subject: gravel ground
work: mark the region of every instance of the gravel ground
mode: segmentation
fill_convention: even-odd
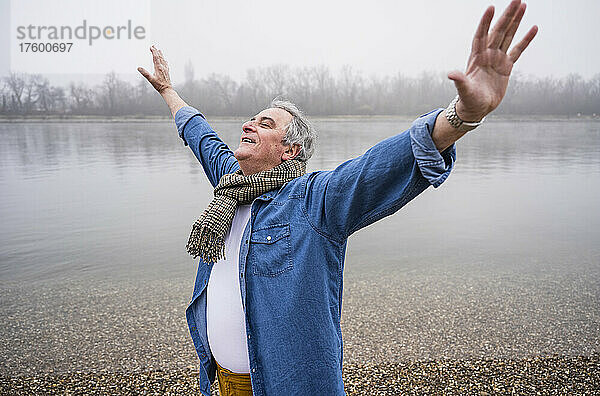
[[[377,395],[414,394],[600,394],[600,291],[597,274],[541,274],[436,272],[429,273],[373,273],[367,277],[346,276],[342,324],[345,350],[344,376],[347,393]],[[0,311],[3,321],[0,331],[0,394],[198,394],[196,381],[197,359],[187,331],[184,313],[192,287],[190,279],[156,280],[83,281],[82,280],[24,286],[5,283],[0,284]]]
[[[415,395],[485,395],[508,394],[531,395],[591,395],[600,393],[600,356],[596,354],[590,357],[552,357],[515,360],[447,360],[423,362],[393,363],[378,365],[346,365],[344,369],[344,381],[347,395],[396,395],[400,394]],[[191,369],[168,371],[148,371],[132,373],[76,373],[27,377],[12,377],[0,376],[0,392],[7,395],[62,394],[116,394],[199,395],[196,370]],[[218,395],[217,384],[213,388],[213,395]]]

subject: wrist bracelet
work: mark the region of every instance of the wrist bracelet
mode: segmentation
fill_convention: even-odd
[[[483,123],[486,117],[477,122],[466,122],[461,119],[458,115],[456,111],[456,105],[459,100],[459,95],[456,96],[450,103],[446,109],[446,118],[450,124],[460,132],[466,132],[474,129]]]

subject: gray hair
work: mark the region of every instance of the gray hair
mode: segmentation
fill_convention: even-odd
[[[270,107],[282,109],[286,111],[292,115],[292,120],[285,128],[286,133],[283,140],[283,144],[290,145],[297,144],[301,148],[300,153],[294,158],[304,162],[308,161],[314,153],[314,144],[317,136],[315,131],[305,114],[292,102],[275,98],[271,103]]]

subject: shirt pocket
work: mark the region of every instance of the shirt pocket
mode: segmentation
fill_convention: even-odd
[[[290,228],[289,224],[279,224],[260,228],[252,231],[250,239],[251,243],[249,255],[250,259],[250,266],[254,275],[272,277],[274,277],[291,270],[293,266],[291,254]]]

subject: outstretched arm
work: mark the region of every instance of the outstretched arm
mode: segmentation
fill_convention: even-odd
[[[157,49],[153,45],[150,49],[153,56],[154,74],[150,74],[147,70],[138,66],[138,70],[162,96],[174,117],[179,109],[183,107],[188,106],[186,102],[182,100],[173,88],[170,80],[168,63],[164,57],[161,50]]]
[[[193,107],[188,106],[186,102],[182,100],[173,88],[170,80],[168,64],[160,50],[153,46],[149,49],[152,53],[154,66],[154,74],[150,74],[146,69],[139,66],[138,70],[161,95],[167,104],[174,118],[179,134],[185,145],[188,145],[198,160],[202,165],[207,176],[212,185],[216,186],[223,174],[231,173],[239,169],[239,165],[234,157],[233,153],[210,126],[201,113]]]
[[[513,0],[504,12],[491,31],[489,31],[494,12],[494,6],[488,7],[481,19],[473,40],[471,52],[467,64],[466,72],[454,71],[448,74],[448,78],[454,81],[459,97],[459,101],[456,106],[457,114],[461,120],[469,122],[478,122],[499,106],[505,94],[513,66],[535,36],[538,30],[537,26],[533,26],[526,34],[523,39],[508,52],[525,11],[527,5],[519,0]],[[446,118],[446,110],[438,115],[431,137],[440,153],[465,134],[452,127]]]
[[[446,180],[453,166],[456,156],[453,143],[465,134],[449,124],[444,111],[438,109],[417,119],[409,130],[378,143],[361,156],[345,162],[332,171],[312,173],[308,179],[305,210],[311,218],[313,226],[326,236],[341,243],[353,232],[395,212],[430,186],[437,187]],[[484,14],[474,38],[472,51],[468,61],[466,73],[452,72],[447,76],[455,82],[460,99],[456,111],[463,121],[472,122],[479,121],[498,106],[505,94],[512,67],[537,32],[537,27],[533,27],[517,45],[507,54],[508,50],[525,10],[525,5],[516,0],[510,4],[489,35],[488,32],[493,15],[493,7],[488,8]]]

